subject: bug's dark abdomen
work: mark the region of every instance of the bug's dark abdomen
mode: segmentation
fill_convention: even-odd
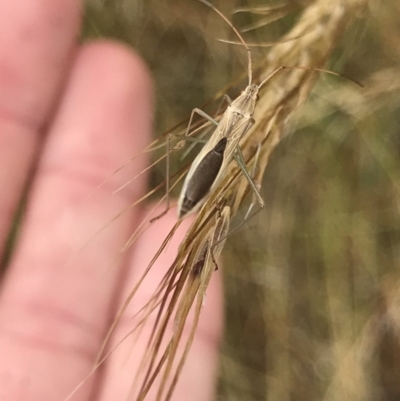
[[[187,213],[205,196],[210,189],[216,178],[222,165],[225,148],[226,148],[227,140],[224,136],[217,144],[203,159],[199,164],[192,176],[190,180],[190,184],[188,186],[181,206],[180,217],[184,216]]]

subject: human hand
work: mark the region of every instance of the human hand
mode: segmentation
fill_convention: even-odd
[[[131,290],[135,281],[175,221],[174,212],[155,223],[116,266],[115,257],[144,216],[144,208],[131,208],[98,235],[93,234],[114,216],[144,194],[146,187],[145,177],[140,177],[129,188],[111,196],[111,192],[144,168],[147,161],[144,156],[137,159],[87,199],[88,195],[113,171],[145,146],[149,139],[151,128],[151,84],[147,71],[138,57],[121,45],[109,42],[101,42],[80,46],[76,44],[81,14],[79,0],[22,0],[0,2],[0,143],[0,222],[0,252],[4,253],[4,244],[25,186],[30,181],[26,210],[16,248],[2,284],[0,311],[0,401],[62,401],[91,370],[112,318]],[[212,400],[216,373],[218,340],[221,332],[221,293],[220,284],[216,274],[207,293],[207,300],[196,338],[175,394],[175,400],[186,400],[189,393],[191,401]],[[127,360],[132,345],[127,343],[118,349],[75,395],[72,400],[125,401],[139,361],[133,356]],[[157,263],[148,283],[136,296],[142,301],[150,295],[174,257],[179,240],[184,235],[182,230]],[[127,319],[111,341],[111,346],[124,330],[128,330],[132,321]],[[137,348],[146,346],[143,338]],[[91,242],[82,247],[90,237]]]

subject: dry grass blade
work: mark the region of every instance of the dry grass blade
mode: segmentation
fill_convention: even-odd
[[[192,248],[187,258],[178,256],[169,270],[170,277],[165,285],[165,290],[149,340],[148,349],[144,357],[141,371],[145,373],[142,384],[136,399],[143,401],[157,377],[161,374],[161,382],[158,389],[157,400],[169,400],[177,381],[192,342],[199,318],[207,287],[216,266],[215,260],[222,250],[225,238],[228,232],[230,219],[230,207],[225,205],[215,218],[210,220],[208,230],[196,247]],[[190,334],[183,351],[177,367],[173,366],[181,344],[182,335],[189,313],[194,305],[194,316]],[[167,326],[173,320],[173,333],[170,339],[165,338]],[[162,345],[164,340],[168,341],[166,345]],[[173,380],[168,385],[171,375]],[[168,395],[163,396],[166,390]],[[160,348],[164,348],[163,353]]]

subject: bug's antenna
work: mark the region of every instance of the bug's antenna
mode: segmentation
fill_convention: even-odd
[[[252,82],[252,62],[251,53],[249,47],[244,40],[237,29],[234,26],[222,12],[217,9],[214,5],[205,0],[196,0],[199,2],[207,6],[215,11],[232,29],[235,33],[236,35],[247,51],[248,59],[248,66],[249,86]]]
[[[325,69],[313,67],[301,66],[280,66],[271,73],[259,84],[259,88],[260,88],[279,72],[285,69],[288,70],[288,69],[295,70],[307,70],[325,73],[339,77],[351,82],[362,88],[363,88],[363,85],[357,81],[351,78],[345,76],[339,73]]]
[[[271,73],[258,85],[259,89],[267,82],[271,80],[277,73],[286,68],[285,66],[281,66],[277,68]]]

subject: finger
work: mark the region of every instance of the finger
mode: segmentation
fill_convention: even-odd
[[[144,157],[139,158],[119,175],[114,177],[87,200],[87,196],[114,170],[130,157],[133,151],[144,148],[150,134],[150,80],[142,63],[122,46],[107,43],[89,45],[79,52],[67,89],[45,147],[32,192],[31,200],[20,242],[4,289],[0,314],[0,376],[1,388],[7,400],[42,401],[63,400],[92,367],[103,333],[122,272],[113,259],[127,239],[132,229],[137,211],[133,209],[94,238],[91,243],[75,254],[76,250],[116,213],[125,208],[144,191],[145,177],[135,182],[132,189],[110,196],[111,188],[116,188],[147,165]],[[74,400],[87,400],[90,388],[89,384]]]
[[[0,189],[0,258],[3,251],[4,244],[21,192],[34,161],[34,157],[41,139],[40,134],[47,120],[67,69],[78,31],[80,16],[80,0],[20,0],[18,1],[0,1],[0,24],[1,28],[0,43]]]
[[[207,298],[203,308],[193,344],[172,400],[210,401],[214,398],[218,361],[218,348],[222,330],[222,284],[220,272],[216,272],[213,276],[207,292]],[[110,401],[116,399],[126,399],[130,392],[141,361],[140,357],[148,346],[148,337],[152,327],[145,327],[139,339],[132,336],[124,341],[109,358],[103,380],[104,388],[98,401]],[[116,330],[111,348],[132,329],[138,320],[131,318],[152,296],[160,281],[176,257],[178,247],[181,242],[190,223],[190,219],[186,219],[179,228],[166,250],[162,253],[128,307],[125,316]],[[154,223],[151,227],[134,246],[132,261],[132,267],[121,296],[121,304],[126,300],[135,284],[173,226],[176,221],[176,211],[173,210],[160,220]],[[182,340],[182,344],[186,344],[193,319],[188,318]],[[155,400],[156,384],[149,394],[149,400]],[[170,339],[173,333],[172,325],[167,330],[165,337]]]

